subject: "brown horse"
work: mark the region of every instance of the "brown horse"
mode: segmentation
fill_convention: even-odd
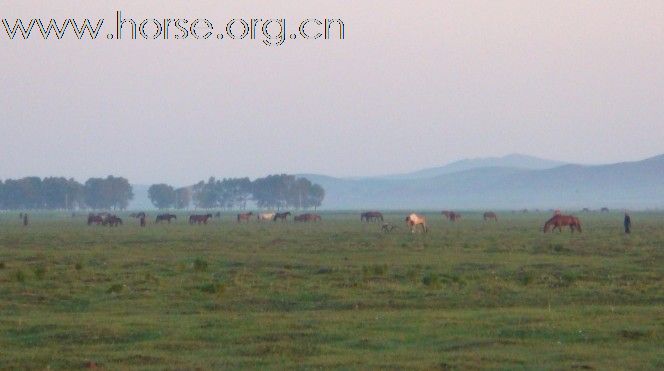
[[[282,221],[287,221],[288,216],[292,215],[291,214],[290,212],[286,212],[282,213],[275,213],[274,218],[273,216],[273,221],[281,220]]]
[[[111,227],[116,227],[123,224],[123,220],[115,215],[109,215],[105,220],[104,225],[108,225]]]
[[[191,215],[189,218],[189,224],[207,224],[208,220],[208,219],[212,218],[212,214],[206,214],[204,215]]]
[[[91,225],[94,224],[99,225],[104,223],[104,219],[102,216],[91,213],[88,215],[87,224],[87,225]]]
[[[484,213],[483,216],[484,221],[493,220],[496,222],[499,221],[495,212],[490,211]]]
[[[306,214],[302,214],[294,217],[294,221],[299,222],[314,222],[321,221],[322,219],[320,215],[307,213]]]
[[[168,224],[170,224],[172,219],[177,219],[177,216],[173,214],[158,214],[156,218],[155,223],[158,224],[164,221],[168,222]]]
[[[372,221],[383,221],[383,214],[379,212],[375,211],[368,211],[370,212],[365,212],[361,214],[361,221],[371,222]]]
[[[577,217],[569,215],[564,215],[556,214],[545,223],[543,228],[543,232],[546,233],[550,230],[555,230],[556,228],[560,231],[562,231],[562,227],[566,227],[569,226],[572,233],[576,230],[579,232],[582,232],[581,223]]]
[[[247,212],[249,213],[245,213],[237,214],[237,222],[239,223],[243,221],[249,222],[253,213],[254,212]]]
[[[426,223],[426,218],[423,216],[418,215],[414,213],[412,213],[404,219],[409,227],[410,227],[411,233],[415,233],[417,226],[421,227],[423,233],[427,233],[428,229]]]
[[[453,211],[445,210],[440,213],[445,216],[447,220],[454,222],[455,221],[461,218],[461,214],[455,212]]]

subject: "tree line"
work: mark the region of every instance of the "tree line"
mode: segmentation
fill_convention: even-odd
[[[248,178],[227,178],[219,180],[213,177],[189,187],[176,188],[166,184],[153,184],[148,191],[148,197],[155,207],[162,209],[174,208],[185,209],[192,206],[204,209],[245,209],[250,201],[257,207],[280,210],[286,208],[303,209],[318,208],[326,195],[324,189],[305,178],[281,174],[256,179],[252,181]],[[106,210],[125,210],[134,196],[133,187],[125,177],[109,176],[105,178],[91,178],[81,183],[72,178],[58,177],[26,177],[19,179],[0,180],[0,210],[72,210],[83,209]]]
[[[91,178],[82,184],[71,178],[57,177],[42,178],[38,177],[27,177],[19,179],[8,179],[0,182],[0,210],[36,209],[69,210],[88,208],[93,209],[126,209],[133,197],[132,187],[126,178],[109,176],[105,178]]]
[[[280,174],[256,179],[252,181],[248,178],[226,178],[221,180],[211,177],[207,182],[202,181],[190,187],[178,188],[165,184],[153,184],[148,191],[148,196],[155,207],[160,209],[173,208],[188,208],[192,203],[196,208],[209,209],[219,208],[224,209],[245,209],[248,202],[254,202],[257,207],[275,209],[291,208],[302,209],[316,208],[320,206],[325,196],[325,190],[319,185],[313,183],[306,178],[296,177],[292,175]]]

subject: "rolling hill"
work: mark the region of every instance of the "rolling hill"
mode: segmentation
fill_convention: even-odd
[[[444,166],[417,171],[412,173],[360,178],[342,178],[313,174],[298,174],[324,187],[326,194],[323,207],[327,209],[394,209],[417,210],[461,209],[484,209],[559,208],[578,209],[586,207],[596,209],[600,207],[642,209],[664,208],[664,154],[640,161],[601,165],[583,165],[569,164],[522,155],[510,155],[505,157],[462,160]],[[135,197],[131,204],[132,209],[153,209],[147,197],[147,185],[134,185]]]
[[[646,160],[605,165],[588,166],[571,164],[540,169],[500,166],[478,167],[426,177],[422,177],[423,172],[416,172],[412,178],[401,177],[384,177],[357,179],[343,179],[309,174],[304,176],[326,188],[325,207],[335,209],[366,209],[370,208],[418,210],[451,208],[464,209],[480,209],[489,208],[504,209],[527,208],[597,208],[605,206],[616,208],[664,208],[664,154]]]

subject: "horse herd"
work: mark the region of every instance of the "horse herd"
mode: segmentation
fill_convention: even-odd
[[[546,221],[542,229],[544,233],[556,230],[561,231],[565,227],[569,227],[571,232],[582,232],[581,222],[577,217],[570,215],[563,215],[559,210],[555,210],[553,216]],[[259,213],[247,212],[238,214],[236,218],[238,223],[249,222],[254,218],[258,221],[286,222],[291,215],[291,212],[277,212]],[[89,225],[100,225],[114,227],[124,224],[122,219],[115,215],[107,212],[100,213],[89,213],[87,223]],[[419,231],[426,234],[428,230],[426,217],[412,212],[404,220],[412,233]],[[398,227],[390,223],[384,223],[384,217],[382,213],[377,211],[368,211],[360,214],[360,222],[383,222],[382,227],[383,232],[390,232]],[[220,218],[222,213],[218,212],[213,215],[212,213],[190,215],[188,220],[189,224],[206,225],[213,218]],[[319,214],[305,213],[293,217],[293,222],[317,222],[323,220]],[[170,223],[178,217],[174,214],[164,213],[156,216],[155,224]],[[440,213],[451,222],[459,221],[462,217],[460,213],[453,211],[445,210]],[[133,218],[138,219],[141,227],[145,227],[147,215],[143,212],[129,214]],[[491,210],[483,213],[483,220],[498,222],[497,214]]]
[[[87,220],[88,225],[118,226],[123,224],[122,219],[115,215],[107,212],[89,213]],[[292,215],[291,212],[273,212],[269,213],[257,213],[257,221],[288,221],[288,218]],[[190,215],[188,220],[189,224],[208,224],[209,219],[221,217],[221,212],[213,214],[198,214]],[[321,221],[322,217],[318,214],[306,213],[292,217],[294,222],[314,222]],[[173,214],[166,213],[162,214],[158,214],[155,219],[155,224],[167,223],[170,224],[173,220],[177,220],[177,215]],[[141,227],[145,227],[147,223],[146,221],[147,215],[144,211],[137,213],[132,213],[128,216],[138,219]],[[237,214],[237,223],[249,222],[255,213],[251,212],[243,213]]]

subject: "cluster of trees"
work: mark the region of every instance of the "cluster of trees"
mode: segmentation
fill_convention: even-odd
[[[161,209],[172,208],[184,209],[193,205],[198,208],[245,209],[248,202],[253,202],[260,208],[281,209],[285,208],[306,209],[319,207],[325,196],[323,188],[305,178],[300,178],[290,175],[281,174],[269,176],[252,181],[248,178],[228,178],[220,180],[211,177],[207,182],[202,181],[190,187],[176,188],[166,184],[153,184],[148,191],[148,195],[154,206]],[[126,209],[134,196],[132,187],[127,179],[122,177],[109,176],[105,178],[91,178],[82,184],[71,178],[57,177],[26,177],[21,179],[0,181],[0,210],[37,209],[72,210],[76,209],[119,210]]]
[[[274,209],[291,208],[304,209],[320,207],[325,196],[324,190],[319,184],[314,184],[306,178],[298,178],[292,175],[272,175],[252,181],[248,178],[228,178],[220,180],[211,177],[207,182],[202,181],[191,187],[177,189],[166,184],[153,184],[148,191],[148,195],[154,206],[161,209],[168,208],[187,208],[193,201],[194,207],[208,209],[214,208],[233,209],[244,209],[249,201],[255,202],[257,207]]]
[[[132,187],[126,178],[109,176],[105,178],[91,178],[82,184],[73,179],[69,179],[62,177],[49,177],[45,178],[33,177],[27,177],[15,180],[9,179],[0,182],[0,209],[51,209],[70,210],[79,208],[104,209],[125,209],[133,197]]]

